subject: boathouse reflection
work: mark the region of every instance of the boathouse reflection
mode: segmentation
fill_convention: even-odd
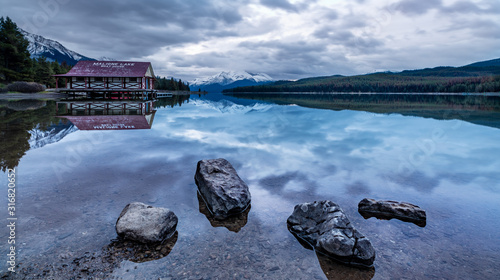
[[[84,101],[63,101],[57,102],[58,113],[58,117],[67,119],[73,123],[79,130],[118,130],[141,129],[151,129],[156,111],[154,101],[140,101],[126,100],[114,101],[92,100],[86,100]]]

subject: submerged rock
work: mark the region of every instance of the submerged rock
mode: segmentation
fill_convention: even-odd
[[[177,216],[173,212],[168,209],[150,206],[139,202],[135,202],[127,205],[122,211],[116,223],[116,231],[119,236],[125,239],[131,240],[143,243],[152,243],[161,242],[166,239],[171,237],[175,233],[178,220]]]
[[[351,265],[358,266],[371,267],[375,259],[375,251],[369,239],[354,228],[345,214],[338,205],[330,201],[322,201],[311,203],[304,203],[295,206],[294,211],[287,221],[289,229],[295,236],[305,241],[318,252],[338,261]]]
[[[359,202],[358,207],[358,212],[366,219],[371,217],[375,217],[381,219],[386,219],[388,220],[394,218],[407,222],[411,222],[421,227],[425,227],[426,223],[426,212],[418,206],[410,203],[404,202],[398,202],[394,201],[386,200],[377,201],[373,199],[369,199],[365,198]]]
[[[244,181],[240,178],[235,170],[227,160],[220,158],[221,159],[204,160],[198,161],[195,177],[195,181],[198,187],[199,191],[209,210],[213,214],[214,218],[220,220],[225,219],[230,216],[239,214],[245,211],[250,204],[251,196],[248,187]]]

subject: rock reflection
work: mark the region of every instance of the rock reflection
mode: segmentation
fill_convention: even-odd
[[[161,243],[151,244],[143,244],[121,239],[114,240],[108,245],[104,247],[98,252],[87,252],[75,258],[67,258],[73,254],[69,252],[61,254],[59,263],[43,264],[32,266],[18,266],[19,273],[11,279],[110,279],[114,271],[121,266],[123,261],[129,261],[137,263],[142,263],[160,259],[169,255],[177,241],[178,235],[177,230],[172,237]],[[0,274],[0,278],[5,278],[4,274]],[[27,277],[29,275],[33,277]]]
[[[375,267],[359,267],[349,266],[340,262],[330,258],[320,253],[316,252],[317,257],[321,267],[327,279],[332,280],[360,280],[358,279],[365,280],[372,279],[375,274]],[[292,234],[303,247],[309,250],[314,250],[314,248],[307,242],[290,231]],[[289,231],[290,229],[289,225],[288,227]]]
[[[397,219],[404,222],[412,223],[422,228],[426,226],[426,220],[417,220],[409,218],[398,216],[392,216],[389,214],[378,213],[362,211],[363,210],[357,210],[364,219],[368,219],[372,217],[374,217],[380,220],[386,220]]]
[[[375,268],[368,268],[370,269],[363,268],[359,268],[347,266],[337,262],[323,255],[316,253],[321,267],[327,279],[332,280],[367,280],[372,279],[375,275]]]
[[[133,241],[118,239],[114,241],[103,249],[103,258],[107,260],[113,260],[121,262],[121,260],[128,260],[137,263],[141,263],[160,259],[170,254],[178,239],[178,232],[176,231],[172,237],[161,243],[147,244],[138,243]]]
[[[239,214],[229,217],[223,220],[216,220],[211,213],[207,207],[204,201],[199,192],[197,192],[197,196],[199,204],[199,212],[205,215],[213,227],[224,227],[233,232],[239,232],[247,223],[248,219],[248,215],[251,209],[251,205],[243,212]]]

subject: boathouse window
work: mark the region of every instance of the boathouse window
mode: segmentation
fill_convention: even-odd
[[[76,77],[76,81],[79,82],[84,82],[85,80],[85,78],[83,77]]]
[[[129,78],[129,82],[137,82],[137,78],[133,77],[134,78]]]
[[[103,82],[103,78],[101,77],[96,77],[95,80],[97,82]]]
[[[117,78],[116,77],[112,78],[112,82],[121,82],[121,78]]]

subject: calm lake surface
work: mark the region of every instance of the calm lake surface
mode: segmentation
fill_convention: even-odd
[[[133,258],[109,261],[104,277],[121,279],[500,279],[500,118],[498,109],[474,109],[451,105],[447,109],[415,107],[401,111],[401,104],[392,109],[388,105],[381,111],[358,106],[349,110],[340,107],[314,108],[315,101],[279,100],[262,97],[253,100],[213,94],[155,102],[156,111],[145,117],[150,129],[107,130],[114,125],[109,123],[96,130],[83,130],[82,122],[72,117],[73,123],[54,117],[63,113],[65,105],[50,101],[6,102],[1,103],[2,168],[16,166],[16,241],[18,278],[43,278],[67,279],[68,275],[97,275],[105,248],[119,248],[111,241],[116,238],[115,221],[126,204],[136,201],[173,210],[179,218],[177,232],[165,256],[150,257],[156,248],[144,248]],[[324,258],[303,247],[287,229],[286,221],[296,204],[329,199],[339,204],[357,229],[370,239],[377,253],[373,270],[362,270],[346,267]],[[225,223],[211,221],[198,197],[194,177],[197,161],[222,157],[231,162],[241,177],[249,186],[252,197],[251,209],[243,215]],[[422,227],[396,220],[365,219],[357,212],[357,205],[364,197],[410,202],[427,211],[427,225]],[[7,272],[7,192],[3,191],[0,212],[4,225],[0,227],[0,269],[2,274]],[[3,171],[2,185],[7,186],[7,172]],[[77,264],[86,261],[90,267]]]

